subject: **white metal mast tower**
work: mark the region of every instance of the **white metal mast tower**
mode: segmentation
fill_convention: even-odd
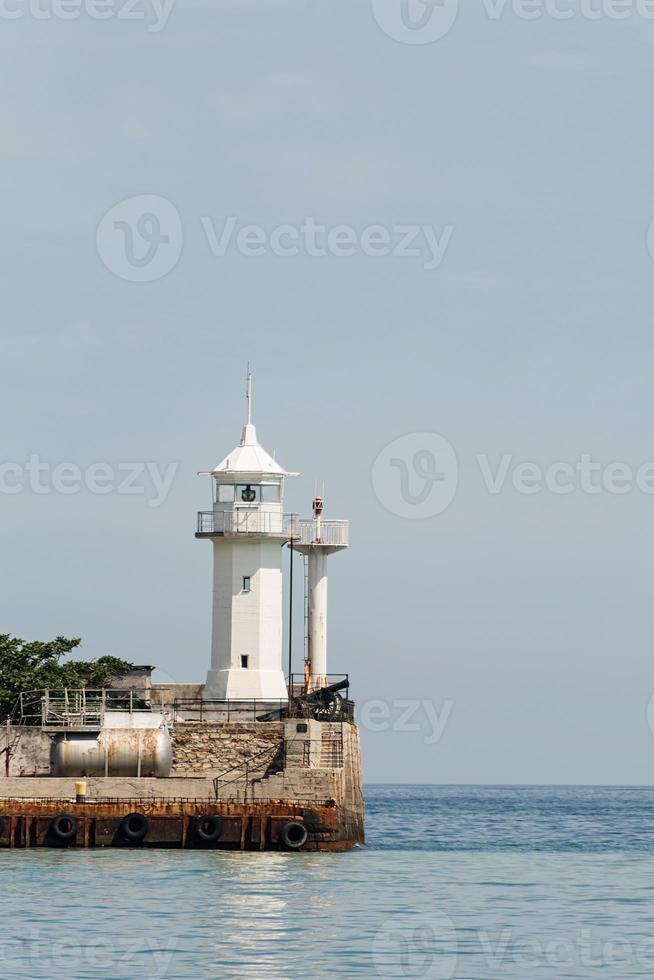
[[[307,690],[312,691],[327,685],[327,557],[348,547],[349,525],[347,521],[322,521],[323,497],[316,496],[313,502],[313,521],[301,521],[298,526],[299,538],[293,542],[293,549],[305,555],[308,560],[307,606],[308,620],[305,680]]]

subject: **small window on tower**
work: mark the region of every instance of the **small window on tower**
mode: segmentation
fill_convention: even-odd
[[[280,485],[261,485],[261,498],[262,502],[280,502]]]
[[[242,590],[245,592],[251,592],[251,580],[250,576],[245,576],[247,577],[243,577],[243,583]]]
[[[233,485],[217,484],[217,492],[216,501],[225,503],[234,502],[235,487]]]
[[[248,668],[248,655],[241,655],[241,666],[244,670]]]

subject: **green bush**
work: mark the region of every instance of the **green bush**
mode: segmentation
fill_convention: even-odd
[[[92,661],[63,660],[82,642],[79,638],[70,639],[61,637],[45,642],[38,641],[28,642],[7,634],[0,634],[0,722],[10,717],[21,692],[49,688],[54,689],[87,687],[92,688],[103,688],[112,677],[130,670],[133,665],[121,659],[111,656],[104,656]]]

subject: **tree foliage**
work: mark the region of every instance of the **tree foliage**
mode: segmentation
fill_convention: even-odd
[[[39,641],[27,642],[7,634],[0,634],[0,720],[4,720],[10,716],[21,692],[43,689],[79,688],[83,687],[98,688],[104,687],[112,677],[128,671],[134,665],[113,656],[104,656],[92,661],[64,660],[82,641],[78,638],[71,639],[60,636],[53,640],[44,642]]]

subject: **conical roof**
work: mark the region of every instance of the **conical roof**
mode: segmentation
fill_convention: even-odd
[[[243,428],[240,444],[236,447],[211,470],[202,472],[198,475],[231,476],[242,474],[259,477],[268,476],[295,476],[299,474],[284,470],[284,468],[259,444],[254,424],[248,422]]]

